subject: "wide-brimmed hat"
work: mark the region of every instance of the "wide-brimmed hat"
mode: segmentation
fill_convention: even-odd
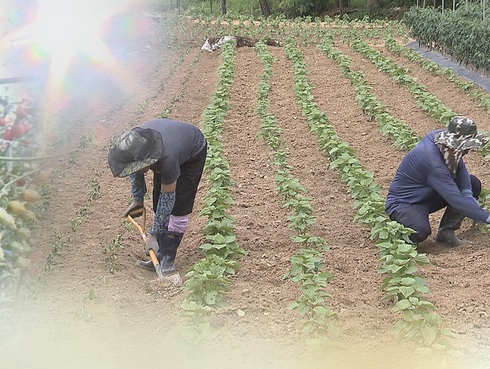
[[[441,144],[453,149],[462,151],[469,150],[481,150],[488,141],[488,137],[484,134],[478,132],[475,122],[470,118],[462,116],[457,116],[452,118],[446,131],[439,132],[435,137],[434,142],[437,144]]]
[[[113,147],[109,150],[108,160],[113,176],[118,177],[124,177],[136,172],[157,162],[161,157],[163,147],[161,135],[157,131],[150,129],[135,128],[120,135]]]

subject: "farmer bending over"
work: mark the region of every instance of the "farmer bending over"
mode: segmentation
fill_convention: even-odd
[[[144,174],[151,169],[153,173],[153,199],[154,221],[149,229],[144,250],[148,256],[150,248],[154,250],[158,258],[162,273],[167,279],[179,286],[183,281],[174,264],[177,251],[189,222],[189,216],[192,211],[197,190],[202,175],[207,153],[207,143],[205,137],[199,129],[191,124],[167,119],[159,119],[146,122],[121,135],[113,147],[109,150],[108,160],[113,176],[118,177],[130,177],[132,202],[123,216],[144,209],[143,200],[147,190]],[[147,270],[155,270],[152,261],[137,260],[136,265]]]
[[[410,235],[410,240],[416,244],[425,240],[431,233],[428,215],[446,207],[436,237],[436,241],[452,246],[458,246],[466,242],[455,236],[455,230],[459,229],[464,218],[468,217],[479,223],[490,223],[490,214],[479,206],[476,200],[481,193],[481,183],[478,178],[468,172],[462,157],[472,150],[479,150],[487,143],[488,139],[484,134],[478,133],[474,121],[466,117],[457,116],[451,119],[447,129],[441,129],[430,132],[404,157],[389,188],[385,209],[390,218],[417,232]]]

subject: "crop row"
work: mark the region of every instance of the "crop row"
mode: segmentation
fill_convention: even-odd
[[[386,275],[382,287],[386,299],[394,302],[393,309],[402,315],[397,327],[402,337],[415,339],[426,347],[439,348],[443,344],[446,332],[440,327],[441,320],[433,304],[424,298],[429,291],[424,280],[417,274],[417,266],[428,264],[426,256],[418,254],[413,244],[408,241],[410,231],[389,220],[384,213],[384,201],[371,173],[367,172],[356,157],[352,148],[338,138],[326,115],[316,106],[298,44],[317,43],[324,54],[338,63],[342,72],[350,80],[356,91],[356,101],[369,119],[377,122],[381,133],[391,138],[397,148],[410,149],[419,139],[404,123],[390,115],[371,90],[361,73],[351,69],[349,59],[332,47],[333,34],[339,34],[380,69],[407,86],[417,99],[421,107],[437,120],[444,121],[454,113],[444,106],[411,77],[405,68],[395,65],[370,48],[361,37],[387,37],[387,42],[397,53],[410,57],[391,37],[397,29],[397,25],[374,27],[370,24],[363,27],[342,23],[330,28],[319,22],[307,26],[304,22],[260,22],[252,27],[241,21],[230,26],[214,25],[203,20],[208,32],[243,34],[259,37],[263,35],[282,38],[286,55],[291,61],[295,78],[295,91],[298,104],[322,150],[330,159],[330,169],[338,171],[342,181],[350,191],[357,212],[356,221],[371,228],[371,234],[379,250],[381,270]],[[222,50],[223,63],[218,72],[219,82],[210,104],[204,113],[200,124],[209,142],[208,160],[205,169],[207,190],[200,216],[208,217],[203,232],[207,241],[201,246],[205,257],[197,262],[188,273],[185,288],[188,294],[180,310],[181,314],[192,318],[193,323],[187,332],[194,341],[210,329],[207,319],[213,310],[224,305],[226,292],[231,286],[230,276],[234,275],[240,267],[238,259],[247,253],[237,243],[234,222],[228,211],[233,202],[231,191],[230,165],[226,160],[221,138],[233,77],[235,50],[227,45]],[[287,148],[281,138],[281,131],[268,110],[270,85],[269,81],[273,60],[262,43],[257,43],[256,52],[263,65],[263,74],[260,84],[257,110],[261,123],[261,135],[273,153],[276,176],[276,190],[289,210],[288,223],[292,233],[291,239],[301,247],[291,258],[291,268],[285,277],[301,284],[301,295],[290,306],[306,319],[305,331],[319,335],[327,335],[335,312],[325,304],[330,294],[325,290],[333,275],[321,269],[321,260],[328,257],[328,241],[309,233],[316,221],[306,191],[297,178],[291,177]],[[183,98],[186,79],[178,96],[173,98],[161,113],[162,118],[170,115],[175,102]],[[89,182],[89,199],[100,196],[95,183]],[[85,213],[72,219],[72,228],[76,230]],[[488,96],[480,93],[471,94],[484,104]],[[113,255],[121,238],[115,237],[111,246]],[[10,213],[6,213],[4,224],[11,225]],[[187,53],[183,52],[173,69],[181,62]],[[154,94],[161,94],[164,86],[163,82]],[[149,101],[142,105],[141,114],[147,109]],[[115,268],[114,259],[111,259],[110,270]],[[57,235],[57,246],[64,238]],[[467,92],[471,89],[459,83]],[[193,60],[194,65],[199,61],[199,57]]]
[[[225,115],[229,108],[228,101],[233,80],[235,50],[229,42],[222,50],[223,62],[218,71],[218,85],[208,106],[202,116],[202,120],[200,124],[208,142],[208,151],[205,172],[208,188],[200,214],[207,217],[207,222],[203,230],[207,241],[199,247],[204,251],[204,258],[196,262],[186,276],[185,289],[189,292],[180,309],[180,316],[191,317],[192,323],[183,332],[188,340],[195,342],[213,333],[208,319],[213,309],[224,306],[225,300],[224,294],[228,289],[231,283],[228,277],[236,273],[240,267],[238,259],[247,252],[238,245],[235,234],[234,218],[228,214],[228,210],[232,204],[230,166],[225,157],[221,137]]]
[[[395,302],[393,309],[403,313],[397,327],[402,337],[415,339],[423,345],[436,349],[443,347],[447,332],[440,327],[441,321],[434,305],[423,297],[430,292],[423,278],[417,274],[416,265],[425,265],[429,262],[426,256],[418,253],[408,237],[411,231],[388,219],[384,211],[384,200],[381,196],[379,187],[374,184],[372,173],[366,172],[348,145],[340,141],[328,122],[328,117],[316,107],[307,78],[307,74],[294,39],[309,44],[309,40],[292,32],[294,37],[290,37],[285,44],[286,53],[292,61],[296,79],[295,86],[298,102],[313,132],[317,135],[320,145],[331,160],[331,168],[339,171],[343,182],[349,187],[358,213],[355,220],[370,227],[380,254],[380,271],[387,274],[382,286],[386,298]],[[330,295],[323,289],[331,277],[327,272],[319,272],[321,259],[315,251],[327,246],[326,241],[308,234],[308,228],[315,223],[304,190],[296,179],[290,177],[287,162],[287,149],[280,139],[280,129],[276,126],[274,117],[267,111],[268,103],[267,98],[270,87],[267,81],[271,66],[271,58],[262,43],[255,47],[265,69],[259,88],[258,112],[261,120],[261,134],[274,153],[274,163],[278,172],[276,181],[278,193],[285,195],[286,203],[294,214],[289,217],[291,228],[299,232],[292,240],[315,247],[301,249],[291,260],[293,265],[287,276],[296,281],[306,282],[304,286],[313,282],[315,273],[324,279],[319,280],[321,288],[312,288],[315,294],[301,297],[292,306],[310,318],[309,322],[310,332],[316,331],[312,328],[327,324],[308,312],[316,310],[323,313],[322,319],[336,315],[324,305],[324,298]],[[389,114],[386,109],[371,92],[361,73],[351,70],[347,58],[332,48],[331,42],[334,32],[318,26],[317,37],[324,40],[320,46],[325,55],[338,62],[343,72],[351,81],[357,92],[357,101],[364,112],[373,120],[377,121],[381,132],[394,140],[394,145],[403,149],[410,149],[419,139],[405,124]],[[355,37],[351,29],[346,39],[353,38],[353,48],[368,57],[379,68],[406,84],[417,98],[421,108],[438,120],[445,121],[454,114],[407,74],[407,70],[391,63],[369,48],[360,37]],[[316,293],[317,305],[308,303],[313,300]],[[391,40],[392,32],[387,32],[387,39]],[[295,228],[296,224],[301,224],[300,228]],[[307,265],[312,268],[301,269]]]
[[[321,148],[329,155],[331,163],[330,168],[338,171],[342,182],[346,184],[354,201],[354,206],[357,210],[356,221],[370,227],[372,236],[379,250],[381,266],[379,271],[388,275],[381,284],[386,298],[395,302],[393,309],[403,313],[397,327],[402,337],[414,339],[426,346],[434,346],[438,344],[444,332],[439,327],[440,319],[435,310],[435,306],[428,301],[424,297],[429,291],[423,278],[418,275],[416,265],[425,265],[429,262],[426,256],[417,253],[415,246],[408,240],[408,236],[412,231],[389,219],[384,212],[384,201],[380,189],[373,181],[373,174],[366,171],[355,155],[354,150],[338,138],[333,127],[329,123],[328,117],[316,107],[307,76],[307,71],[302,60],[301,54],[292,42],[288,46],[286,51],[293,64],[298,102],[310,126],[310,130],[317,136]],[[329,46],[324,44],[324,49]]]
[[[322,260],[329,247],[326,240],[311,233],[315,223],[314,211],[306,194],[307,190],[301,184],[300,180],[291,174],[288,159],[288,151],[287,146],[281,138],[281,131],[277,124],[275,117],[269,111],[269,94],[271,87],[269,80],[272,73],[273,58],[266,48],[264,43],[260,42],[255,46],[258,55],[263,65],[263,74],[259,85],[257,110],[260,116],[261,126],[259,134],[265,141],[273,152],[273,163],[276,168],[276,190],[284,200],[284,206],[290,210],[288,218],[288,225],[292,230],[291,239],[301,247],[290,259],[292,265],[283,278],[291,278],[293,282],[301,282],[301,294],[296,301],[289,305],[291,309],[298,311],[299,315],[305,317],[304,332],[314,337],[327,337],[333,326],[332,321],[337,315],[335,311],[326,304],[326,299],[332,297],[326,290],[327,284],[334,278],[333,274],[322,270]]]

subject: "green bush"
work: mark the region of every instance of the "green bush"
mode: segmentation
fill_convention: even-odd
[[[487,75],[490,70],[490,21],[477,19],[478,8],[462,8],[455,11],[445,11],[443,14],[440,9],[424,8],[414,7],[405,13],[403,20],[410,30],[410,35],[414,37],[420,45],[436,50],[446,55],[457,62],[476,69]]]

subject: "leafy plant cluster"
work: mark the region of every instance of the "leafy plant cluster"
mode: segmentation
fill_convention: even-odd
[[[393,37],[387,37],[385,40],[385,48],[396,55],[400,55],[416,63],[424,69],[432,73],[443,76],[453,83],[457,87],[464,92],[481,106],[486,108],[489,113],[490,111],[490,95],[473,82],[461,77],[450,68],[448,67],[442,67],[436,63],[425,58],[414,50],[408,47],[400,45]]]
[[[471,66],[485,73],[490,72],[490,20],[475,19],[462,13],[464,8],[450,12],[442,12],[438,9],[413,7],[404,14],[404,23],[409,27],[411,35],[417,40],[419,44],[431,49],[435,49],[450,57],[459,63]]]
[[[436,120],[446,124],[457,114],[451,110],[432,94],[426,91],[425,87],[409,74],[408,68],[398,65],[387,58],[378,51],[373,49],[363,39],[357,38],[352,42],[353,49],[360,53],[373,63],[380,71],[386,73],[394,80],[405,85],[415,98],[418,106]]]
[[[110,245],[106,248],[105,252],[108,256],[109,272],[113,275],[117,268],[116,261],[117,257],[116,254],[117,250],[121,247],[122,241],[122,236],[119,234],[115,236]]]
[[[356,37],[376,40],[387,35],[396,36],[406,39],[407,37],[407,33],[405,25],[399,21],[374,20],[366,19],[347,21],[336,21],[329,26],[325,26],[321,24],[317,27],[315,38],[316,40],[315,44],[321,43],[323,39],[321,37],[323,33],[338,35],[345,42]]]
[[[314,211],[310,204],[310,199],[305,196],[307,190],[301,185],[300,181],[291,174],[288,162],[288,150],[285,143],[281,138],[281,131],[276,122],[275,116],[269,112],[269,93],[271,89],[270,80],[272,72],[273,57],[268,52],[264,43],[260,42],[254,47],[263,65],[263,73],[259,86],[257,111],[260,117],[261,128],[259,134],[266,142],[273,152],[273,163],[277,171],[275,179],[276,183],[276,191],[284,198],[284,206],[289,209],[288,223],[293,232],[291,238],[295,242],[299,244],[300,248],[291,258],[291,267],[284,277],[301,284],[301,294],[296,301],[290,304],[290,308],[297,311],[299,315],[305,317],[304,332],[315,337],[326,337],[333,328],[332,321],[337,315],[333,309],[326,305],[326,299],[332,297],[325,289],[334,276],[321,268],[323,253],[329,250],[326,240],[311,233],[315,223]]]
[[[374,183],[372,173],[367,172],[357,158],[353,148],[339,139],[325,114],[316,106],[301,53],[292,39],[286,45],[287,56],[292,60],[295,77],[295,91],[298,103],[310,126],[311,131],[317,136],[321,149],[331,158],[330,168],[339,171],[341,181],[347,185],[354,200],[354,206],[357,210],[356,221],[371,228],[371,238],[376,240],[381,262],[380,272],[388,275],[381,284],[386,299],[394,302],[393,309],[401,313],[402,317],[395,326],[401,338],[415,340],[425,347],[420,349],[440,349],[445,347],[443,343],[447,333],[440,327],[442,320],[438,314],[434,305],[425,299],[424,295],[430,292],[423,278],[417,274],[417,265],[425,265],[430,262],[424,254],[418,254],[415,245],[407,238],[413,231],[389,219],[384,212],[384,202],[379,186]]]
[[[224,119],[229,107],[228,101],[234,76],[234,63],[235,51],[231,43],[226,43],[222,49],[223,62],[218,71],[219,80],[217,88],[210,103],[203,114],[201,126],[208,142],[208,152],[205,171],[208,188],[200,214],[208,219],[203,231],[207,240],[200,247],[204,252],[205,257],[194,264],[192,268],[187,274],[187,279],[184,287],[189,293],[181,306],[180,315],[192,318],[192,325],[184,332],[189,340],[196,341],[212,332],[208,318],[214,309],[225,306],[225,294],[231,283],[229,276],[234,274],[241,268],[237,260],[247,252],[236,241],[234,218],[227,213],[233,201],[230,187],[232,183],[229,163],[225,158],[221,137]]]
[[[394,146],[401,149],[410,149],[421,139],[404,123],[397,120],[389,114],[375,96],[368,92],[371,88],[367,84],[363,77],[361,72],[351,70],[349,66],[350,62],[349,58],[332,47],[333,32],[321,30],[323,42],[320,47],[326,55],[338,63],[344,75],[350,79],[356,90],[356,99],[364,113],[378,122],[380,132],[394,140]],[[426,70],[445,77],[481,105],[490,111],[490,96],[475,84],[460,77],[449,68],[443,68],[431,61],[425,59],[412,49],[399,45],[390,32],[385,35],[385,45],[387,49],[397,55],[402,55],[422,66]],[[403,71],[403,68],[398,66],[384,57],[378,52],[371,50],[367,45],[349,33],[347,37],[341,37],[346,42],[352,42],[353,38],[363,44],[356,49],[378,66],[379,70],[387,73],[395,80],[399,80],[397,71]],[[438,112],[450,111],[442,103],[433,96],[420,93],[415,95],[419,105],[425,109],[432,117],[436,119],[441,116]],[[482,206],[487,210],[490,206],[490,195],[487,190],[483,190],[479,200]],[[416,82],[413,77],[401,78],[414,84],[411,90],[423,91],[424,87]],[[486,158],[490,157],[489,148],[485,147],[479,152]],[[432,101],[434,104],[426,105],[427,101]],[[342,36],[345,36],[345,31],[341,30]],[[431,106],[436,106],[435,110],[431,110]],[[486,227],[480,226],[486,232]],[[340,33],[337,29],[334,33]]]
[[[5,95],[0,98],[0,132],[3,137],[0,141],[0,280],[0,303],[4,308],[3,312],[9,312],[14,301],[14,288],[30,264],[26,256],[31,247],[31,227],[36,218],[34,203],[42,199],[36,187],[47,179],[46,173],[41,171],[38,163],[41,158],[37,157],[39,150],[38,140],[36,138],[37,130],[32,128],[38,121],[38,110],[34,102],[26,98],[15,98],[10,95],[9,89],[5,89]]]
[[[323,36],[323,42],[317,46],[322,50],[324,55],[330,58],[338,64],[341,71],[350,81],[355,90],[357,104],[369,118],[369,119],[378,123],[378,127],[381,133],[393,140],[393,145],[397,148],[404,149],[413,147],[419,140],[419,139],[406,124],[389,113],[387,109],[372,92],[372,88],[366,81],[362,72],[353,70],[349,67],[351,63],[348,57],[333,47],[333,36],[331,33]]]
[[[334,3],[317,0],[268,0],[263,3],[267,3],[270,9],[273,14],[282,14],[291,18],[312,15],[317,15],[321,14],[334,5]],[[226,0],[227,15],[236,17],[240,16],[245,17],[249,15],[256,18],[262,17],[263,13],[261,9],[259,1],[249,2],[234,0]],[[219,2],[206,1],[200,2],[193,0],[186,0],[176,4],[182,7],[183,13],[195,15],[203,14],[216,17],[221,14]]]
[[[348,58],[332,48],[331,41],[327,37],[321,47],[326,55],[337,61],[345,75],[350,78],[355,86],[357,80],[352,76],[360,75],[359,72],[353,72],[348,68],[349,62]],[[400,129],[399,134],[389,135],[393,139],[395,139],[395,146],[404,149],[410,149],[418,142],[419,138],[405,125],[401,125],[392,126],[395,130]],[[456,77],[452,71],[440,71],[440,67],[431,66],[434,72],[438,71],[444,75],[449,75],[448,79],[452,81],[463,89],[468,84],[463,80]],[[479,101],[484,105],[488,95],[483,92],[478,88],[471,92],[466,88],[469,94]],[[487,190],[483,190],[479,200],[483,207],[488,209],[490,199],[490,195]],[[371,116],[380,123],[389,116],[387,112],[383,112],[383,110],[371,109],[376,113]],[[399,135],[404,136],[409,140],[405,144],[401,145],[397,144],[399,141]],[[394,39],[388,34],[387,39],[393,48]],[[412,56],[411,48],[404,52]],[[439,111],[447,109],[440,103],[436,106],[442,105]],[[372,58],[362,53],[375,63],[376,58]],[[383,126],[381,123],[379,126],[381,132],[383,132]],[[488,157],[488,153],[482,152],[483,156]],[[431,336],[428,330],[425,334],[429,337]],[[387,63],[378,63],[383,67]],[[397,70],[394,68],[387,68],[387,70]],[[437,114],[431,114],[431,116],[437,117]],[[443,331],[445,337],[448,333]],[[400,52],[400,48],[396,48]],[[434,347],[441,347],[437,345]],[[486,228],[484,231],[488,231]]]
[[[364,41],[357,38],[352,43],[352,47],[368,59],[381,71],[388,74],[394,80],[405,85],[415,98],[418,106],[432,117],[445,125],[447,125],[452,117],[458,115],[445,105],[434,95],[426,91],[424,86],[417,82],[416,78],[409,75],[409,70],[396,64],[383,55],[378,51],[374,50]],[[480,153],[486,158],[490,157],[490,147],[484,146]],[[479,130],[483,133],[485,131]]]

